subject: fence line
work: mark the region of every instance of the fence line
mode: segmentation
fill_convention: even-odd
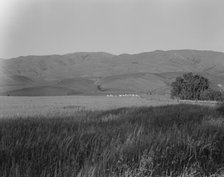
[[[185,100],[177,99],[161,98],[155,98],[157,97],[150,98],[146,98],[137,94],[109,94],[105,96],[110,97],[140,97],[147,100],[154,100],[167,102],[178,103],[184,103],[188,104],[186,103],[193,104],[206,104],[215,105],[221,103],[220,101],[203,100]]]

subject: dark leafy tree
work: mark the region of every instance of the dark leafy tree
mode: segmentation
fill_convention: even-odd
[[[208,79],[204,77],[197,74],[194,75],[193,73],[186,73],[188,74],[184,74],[183,77],[177,77],[175,81],[171,84],[172,88],[171,93],[171,97],[175,98],[195,100],[200,100],[201,98],[202,93],[206,90],[209,89],[209,83]]]
[[[172,97],[176,97],[183,98],[183,96],[182,91],[183,93],[184,79],[181,77],[177,77],[175,82],[174,82],[170,85],[172,86],[171,95]]]
[[[205,90],[200,96],[200,99],[203,100],[213,100],[220,101],[224,101],[224,96],[222,92],[214,90],[209,88],[210,89]]]

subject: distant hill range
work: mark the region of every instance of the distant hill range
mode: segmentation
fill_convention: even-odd
[[[60,55],[36,56],[26,56],[4,60],[0,60],[0,95],[25,96],[45,96],[64,95],[87,94],[129,93],[142,93],[168,95],[170,91],[170,84],[176,77],[188,72],[192,72],[201,74],[210,79],[212,88],[218,88],[217,84],[224,85],[224,53],[211,51],[183,50],[175,50],[165,51],[157,50],[157,51],[135,54],[131,55],[129,54],[113,55],[108,53],[98,52],[94,53],[90,52],[83,52]]]

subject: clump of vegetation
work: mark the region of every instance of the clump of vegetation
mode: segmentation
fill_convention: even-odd
[[[123,177],[173,176],[171,177],[224,175],[224,121],[222,107],[218,109],[192,105],[173,105],[171,106],[131,108],[123,108],[109,111],[79,112],[73,117],[68,118],[58,117],[51,119],[44,117],[10,119],[0,120],[0,176],[5,177],[24,177],[28,176],[37,177]]]
[[[171,84],[172,88],[171,93],[171,97],[176,97],[181,99],[196,100],[212,100],[223,101],[224,99],[224,94],[219,91],[214,90],[210,88],[209,84],[209,80],[206,78],[197,74],[194,75],[193,73],[186,73],[188,74],[184,74],[183,77],[177,77],[175,81]]]
[[[211,89],[209,89],[205,90],[205,91],[201,93],[200,98],[202,100],[208,100],[223,101],[224,99],[224,94],[222,92]]]

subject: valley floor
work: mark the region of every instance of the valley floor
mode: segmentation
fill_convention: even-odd
[[[53,117],[56,115],[66,115],[68,116],[73,114],[74,112],[82,110],[103,110],[114,109],[122,107],[129,107],[150,106],[154,106],[172,104],[176,104],[177,102],[173,100],[165,99],[152,99],[133,96],[120,97],[118,96],[111,97],[103,96],[55,96],[33,97],[14,97],[0,96],[0,118],[14,117],[18,117],[43,116],[48,116]]]
[[[119,108],[124,107],[130,107],[153,106],[158,106],[165,105],[186,103],[190,104],[211,105],[215,105],[215,102],[199,102],[184,100],[186,101],[179,101],[167,98],[163,96],[148,96],[144,95],[136,96],[118,96],[118,95],[111,97],[100,95],[102,96],[55,96],[33,97],[22,97],[0,96],[0,118],[19,117],[26,117],[41,116],[54,117],[59,115],[68,116],[73,115],[75,111],[86,110],[106,110]]]

